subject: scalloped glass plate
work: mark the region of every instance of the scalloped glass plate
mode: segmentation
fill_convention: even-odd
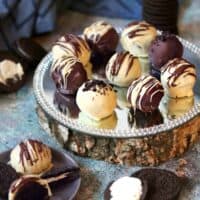
[[[200,49],[193,44],[181,38],[179,38],[184,46],[184,57],[196,66],[197,74],[197,80],[194,91],[195,91],[195,95],[194,99],[180,99],[180,101],[174,100],[170,101],[162,100],[160,106],[161,115],[144,116],[140,113],[134,117],[131,117],[132,115],[129,109],[125,106],[120,106],[127,103],[124,101],[125,93],[124,89],[117,89],[118,93],[118,103],[121,102],[115,110],[115,115],[98,123],[87,118],[81,114],[76,118],[70,117],[70,114],[65,114],[59,111],[53,102],[54,97],[55,87],[50,75],[50,69],[52,62],[52,54],[50,53],[41,61],[35,72],[34,79],[34,91],[37,102],[49,116],[64,126],[81,133],[101,137],[124,138],[132,138],[141,137],[158,134],[162,132],[168,131],[178,127],[189,121],[200,113]],[[176,108],[175,111],[169,107]],[[157,125],[153,125],[155,120]]]

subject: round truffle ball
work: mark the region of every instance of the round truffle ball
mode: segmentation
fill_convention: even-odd
[[[112,115],[113,112],[116,106],[116,94],[112,87],[104,82],[99,80],[92,80],[85,82],[78,90],[76,100],[77,104],[80,110],[89,117],[95,120],[100,120],[109,116]]]
[[[99,53],[102,55],[106,55],[111,53],[115,51],[116,48],[118,43],[119,37],[116,31],[111,24],[108,23],[103,21],[99,21],[90,25],[89,27],[85,28],[84,33],[83,33],[85,38],[93,52],[98,53]]]
[[[23,85],[25,81],[25,74],[22,65],[19,63],[15,63],[14,61],[8,60],[4,60],[0,62],[0,91],[3,92],[14,92],[21,88]]]
[[[141,22],[134,22],[130,23],[126,26],[122,32],[121,37],[121,44],[124,49],[124,50],[128,51],[132,54],[139,57],[148,57],[148,50],[151,43],[155,38],[157,34],[157,32],[155,28],[151,25],[143,21]]]
[[[156,68],[159,69],[170,60],[174,58],[181,58],[183,54],[183,46],[179,40],[175,35],[167,33],[162,33],[162,35],[157,36],[155,40],[152,43],[149,49],[149,56],[151,64]]]
[[[131,54],[128,52],[120,52],[122,53],[117,53],[112,56],[108,63],[106,67],[106,76],[110,83],[111,83],[118,86],[125,87],[129,86],[132,82],[134,80],[140,77],[141,75],[141,70],[140,63],[137,57],[135,57]]]
[[[58,90],[63,94],[69,95],[74,94],[75,94],[78,89],[87,79],[87,74],[82,64],[76,57],[72,56],[64,56],[55,60],[51,68],[51,75]]]
[[[50,148],[44,144],[36,140],[30,140],[30,139],[22,142],[18,145],[11,151],[10,158],[10,165],[18,172],[24,174],[39,174],[44,172],[52,167],[52,156]]]
[[[55,59],[62,57],[63,55],[66,56],[74,56],[78,58],[83,65],[85,65],[89,62],[91,54],[90,49],[87,43],[84,39],[79,36],[78,36],[71,34],[67,34],[63,36],[56,41],[52,48],[53,56],[54,60]]]
[[[197,78],[196,74],[196,70],[194,65],[190,63],[186,60],[182,58],[176,58],[167,62],[161,69],[161,81],[164,88],[165,92],[169,97],[176,98],[185,97],[189,97],[194,95],[193,89]]]
[[[143,112],[152,112],[158,108],[160,101],[163,96],[164,92],[163,88],[160,82],[155,78],[149,75],[145,75],[147,76],[142,76],[142,77],[132,82],[131,86],[128,89],[127,94],[127,98],[128,100],[131,104],[133,108],[133,109],[137,109]]]

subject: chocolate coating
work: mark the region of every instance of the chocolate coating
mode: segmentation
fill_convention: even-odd
[[[145,200],[177,200],[178,198],[179,193],[182,187],[182,182],[180,178],[178,177],[172,172],[165,170],[153,168],[148,168],[138,171],[131,176],[139,178],[142,180],[146,180],[148,185],[148,192]]]
[[[127,94],[127,98],[128,100],[131,104],[133,108],[134,109],[138,109],[143,112],[152,112],[157,109],[161,99],[163,97],[164,93],[163,88],[160,82],[155,78],[149,75],[145,76],[143,76],[140,78],[132,82],[132,83],[128,90]]]
[[[54,61],[52,66],[51,75],[57,88],[62,94],[67,95],[75,94],[78,88],[86,81],[87,81],[87,74],[82,64],[76,57],[72,56],[66,57],[68,56],[64,56]]]
[[[111,53],[111,52],[115,51],[116,48],[119,40],[119,37],[116,31],[111,25],[106,22],[102,21],[100,21],[91,25],[84,30],[84,34],[85,38],[93,52],[103,54],[101,55],[106,55]]]
[[[154,67],[159,69],[160,68],[170,60],[174,58],[178,58],[182,57],[183,53],[183,46],[179,40],[175,35],[167,33],[162,33],[162,35],[157,36],[155,40],[152,43],[150,47],[149,52],[150,61]]]

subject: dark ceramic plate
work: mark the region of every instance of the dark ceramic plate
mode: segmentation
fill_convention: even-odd
[[[79,178],[69,183],[65,183],[59,187],[54,188],[56,189],[52,189],[53,196],[49,199],[52,200],[73,200],[78,191],[80,186],[81,180],[81,178]],[[68,155],[65,153],[58,151],[54,149],[50,149],[52,150],[53,162],[54,166],[59,167],[66,165],[70,167],[78,167],[77,163]],[[7,163],[9,161],[10,151],[11,150],[4,152],[0,153],[0,161],[3,162]]]

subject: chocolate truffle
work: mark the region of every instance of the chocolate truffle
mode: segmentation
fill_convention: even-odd
[[[87,74],[82,64],[76,57],[72,56],[62,56],[54,61],[51,68],[51,75],[58,90],[63,94],[68,95],[75,94],[77,90],[87,79]]]
[[[4,60],[0,62],[0,91],[3,92],[14,92],[21,88],[23,85],[25,81],[25,74],[22,65],[19,63],[15,63],[14,61],[8,60]]]
[[[170,97],[174,98],[189,97],[194,95],[193,88],[195,84],[196,80],[196,73],[195,66],[187,61],[187,60],[180,58],[176,58],[167,62],[161,69],[161,81],[164,88],[166,94]]]
[[[104,199],[107,200],[144,200],[146,196],[147,190],[147,186],[146,182],[141,180],[141,179],[135,177],[131,177],[125,176],[126,177],[122,177],[108,185],[108,186],[104,194]]]
[[[52,167],[52,156],[50,148],[44,144],[36,140],[30,140],[30,139],[22,142],[18,145],[11,151],[9,164],[18,172],[24,174],[40,174],[49,169]]]
[[[9,200],[37,200],[35,199],[42,200],[48,200],[49,198],[52,194],[47,182],[45,181],[40,180],[38,177],[29,175],[30,176],[23,176],[12,183],[9,190]]]
[[[141,69],[140,64],[137,57],[135,57],[131,54],[128,52],[121,52],[113,55],[109,61],[106,67],[106,76],[110,83],[111,83],[118,86],[125,87],[129,86],[133,80],[134,80],[140,77],[141,73]]]
[[[87,43],[84,39],[79,36],[78,36],[71,34],[67,34],[58,39],[58,41],[52,46],[53,58],[56,59],[62,57],[63,55],[66,56],[74,56],[78,58],[83,65],[85,65],[89,62],[91,54],[90,49]]]
[[[16,179],[20,177],[20,175],[9,165],[8,165],[5,163],[0,162],[0,196],[7,199],[8,195],[8,193],[11,183],[16,180]]]
[[[179,40],[175,35],[167,33],[162,33],[162,35],[157,36],[155,40],[152,43],[149,49],[149,56],[151,64],[156,68],[159,69],[170,60],[174,58],[181,58],[183,54],[183,46]]]
[[[153,168],[148,168],[137,171],[131,176],[135,177],[139,178],[139,179],[147,181],[148,186],[148,190],[147,194],[148,200],[177,200],[178,198],[179,193],[182,187],[182,180],[178,177],[172,172],[166,170]]]
[[[126,26],[122,32],[121,37],[121,43],[124,50],[128,51],[135,56],[142,57],[148,57],[148,50],[151,43],[155,38],[157,34],[157,32],[155,28],[151,25],[143,21],[139,22],[134,22],[130,23]]]
[[[132,82],[132,83],[127,92],[127,100],[131,103],[132,107],[134,110],[137,109],[143,112],[152,112],[156,109],[158,108],[160,101],[163,96],[164,92],[163,88],[160,82],[155,78],[149,75],[145,75],[147,76],[142,76],[142,77]]]
[[[116,48],[118,43],[119,37],[116,31],[111,24],[108,23],[103,21],[99,21],[92,24],[84,30],[84,36],[89,45],[93,52],[98,53],[102,55],[106,55],[112,53]]]
[[[102,81],[98,80],[91,80],[86,82],[78,89],[78,90],[76,98],[76,101],[79,108],[82,112],[92,119],[97,120],[97,121],[107,117],[113,114],[113,112],[116,106],[116,96],[115,92],[111,86]]]

